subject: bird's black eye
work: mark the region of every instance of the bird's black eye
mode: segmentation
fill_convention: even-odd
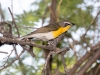
[[[69,23],[65,23],[65,25],[71,25]]]
[[[64,26],[70,25],[70,23],[68,22],[64,22]]]

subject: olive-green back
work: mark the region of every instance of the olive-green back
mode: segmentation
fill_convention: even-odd
[[[33,32],[32,32],[29,34],[27,35],[39,33],[44,33],[57,30],[61,27],[58,23],[53,23],[55,24],[50,24],[46,26],[40,27],[42,28],[39,28]]]

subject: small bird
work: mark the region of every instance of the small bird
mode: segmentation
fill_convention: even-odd
[[[27,35],[24,36],[18,39],[21,39],[19,40],[24,39],[28,39],[37,38],[44,41],[48,41],[56,38],[65,32],[68,31],[71,26],[75,25],[75,24],[70,22],[66,20],[64,21],[50,24],[46,26],[44,26],[40,28],[39,28],[36,30]]]

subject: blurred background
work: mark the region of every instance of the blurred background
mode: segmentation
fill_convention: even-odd
[[[64,20],[68,20],[76,24],[76,25],[71,28],[65,35],[63,40],[59,43],[57,47],[62,48],[67,46],[70,47],[70,51],[67,52],[64,57],[65,57],[66,62],[68,70],[69,69],[71,69],[76,62],[88,51],[89,51],[91,46],[93,46],[99,42],[100,42],[100,15],[98,15],[97,19],[92,23],[98,12],[100,11],[100,0],[0,0],[0,5],[1,3],[0,9],[1,9],[3,13],[0,13],[0,21],[5,21],[10,23],[12,22],[12,18],[8,9],[9,6],[13,14],[21,36],[25,35],[31,32],[37,28],[44,26],[50,23],[57,22]],[[41,75],[41,72],[43,68],[45,61],[46,52],[40,48],[34,47],[34,49],[33,49],[36,56],[36,58],[33,58],[27,51],[23,53],[19,60],[15,61],[12,65],[5,69],[0,71],[0,75]],[[0,47],[0,51],[4,51],[9,53],[7,54],[0,53],[0,68],[2,68],[2,65],[6,63],[6,64],[9,64],[12,60],[16,58],[16,56],[14,52],[13,53],[12,51],[13,48],[12,45],[7,45],[7,44]],[[63,75],[64,73],[64,69],[62,64],[60,55],[53,55],[52,58],[51,66],[52,68],[52,75],[58,75]],[[18,55],[22,50],[22,49],[19,44],[18,46],[17,44],[17,49]],[[13,35],[17,37],[17,33],[15,28],[13,26]],[[7,57],[11,52],[12,52],[12,53],[7,62]],[[86,32],[91,23],[93,24],[91,26],[87,33]],[[85,38],[84,40],[83,37],[85,33],[86,33]],[[39,42],[38,40],[37,44],[41,44],[40,40]],[[54,15],[52,18],[52,11]],[[0,34],[1,36],[3,35],[1,34]]]

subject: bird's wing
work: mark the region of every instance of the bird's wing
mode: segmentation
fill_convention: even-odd
[[[28,35],[39,33],[44,33],[57,30],[58,29],[61,27],[58,23],[53,23],[55,24],[50,24],[46,26],[39,28],[33,32],[32,32],[29,34]]]

